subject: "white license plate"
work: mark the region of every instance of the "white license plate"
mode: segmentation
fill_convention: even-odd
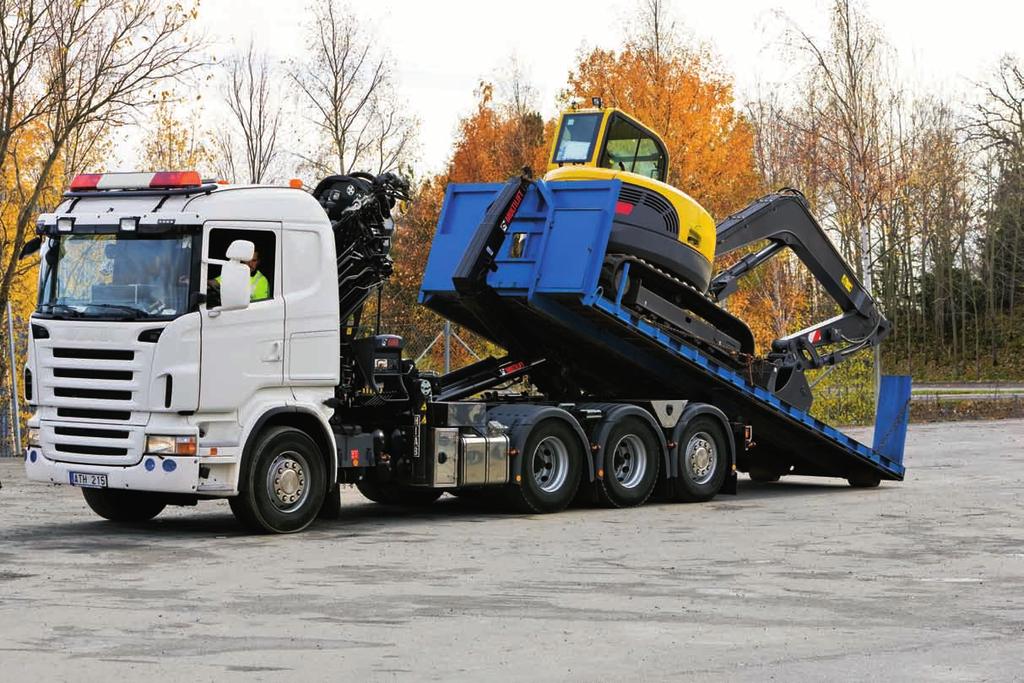
[[[70,485],[93,488],[104,488],[108,486],[107,474],[99,474],[75,472],[69,472]]]

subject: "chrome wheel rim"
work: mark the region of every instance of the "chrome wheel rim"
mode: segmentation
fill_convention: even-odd
[[[647,467],[647,450],[642,439],[637,434],[628,434],[619,439],[613,448],[612,461],[613,477],[623,488],[630,489],[637,487],[643,481]]]
[[[569,463],[568,449],[562,440],[554,436],[548,436],[540,441],[533,452],[531,460],[531,469],[534,480],[538,488],[545,493],[552,493],[560,489],[564,484],[568,475]]]
[[[285,451],[275,457],[268,471],[266,484],[269,499],[276,509],[284,513],[291,513],[301,508],[310,494],[307,478],[309,468],[306,458],[301,454],[294,451]]]
[[[692,482],[698,485],[707,483],[714,477],[717,465],[717,459],[715,449],[715,442],[707,432],[697,432],[690,438],[685,451],[684,466],[688,475]]]

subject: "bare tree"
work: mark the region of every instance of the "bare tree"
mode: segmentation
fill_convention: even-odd
[[[51,41],[55,38],[54,29],[48,22],[47,3],[43,0],[0,0],[0,170],[5,176],[11,162],[9,154],[12,143],[21,131],[47,114],[53,101],[49,88],[52,84],[46,82],[42,75],[47,58],[51,52]]]
[[[1007,56],[1002,59],[991,82],[981,86],[984,97],[974,108],[969,125],[971,135],[988,157],[988,164],[996,171],[992,181],[992,201],[988,219],[988,233],[985,238],[988,261],[989,312],[993,315],[1005,304],[1012,325],[1016,314],[1018,294],[1024,294],[1024,186],[1024,70],[1018,60]]]
[[[822,155],[823,169],[829,176],[829,185],[833,190],[830,199],[846,252],[854,256],[862,282],[869,292],[873,290],[873,266],[872,225],[878,216],[886,168],[892,158],[891,150],[886,148],[884,132],[886,111],[892,106],[895,95],[888,87],[883,69],[885,45],[879,30],[860,12],[851,7],[849,0],[834,0],[831,10],[831,30],[829,42],[821,44],[799,27],[794,27],[798,45],[810,56],[813,66],[808,85],[824,95],[812,107],[809,113],[812,119],[822,124],[816,129],[827,152]],[[880,371],[880,355],[877,346],[875,352],[876,388]]]
[[[312,45],[308,60],[294,65],[291,77],[310,113],[310,120],[317,131],[322,146],[302,158],[318,173],[346,173],[371,162],[381,171],[396,168],[413,145],[415,121],[402,114],[396,99],[385,51],[374,49],[369,38],[349,11],[330,0],[318,0],[314,6],[309,36]]]
[[[156,170],[189,169],[204,168],[211,160],[211,154],[206,142],[207,134],[197,113],[188,109],[180,97],[176,97],[168,90],[161,101],[154,109],[150,117],[151,123],[147,128],[147,135],[143,143],[141,164],[144,168]]]
[[[228,63],[227,81],[224,96],[232,115],[233,123],[241,138],[243,152],[242,157],[248,182],[256,184],[266,181],[278,156],[278,137],[282,120],[282,107],[271,66],[266,55],[257,53],[251,41],[245,53],[238,55]],[[228,154],[227,166],[234,170],[235,163],[231,137],[218,141],[217,146],[223,148]]]
[[[241,160],[238,154],[236,138],[228,129],[221,127],[214,131],[212,137],[212,149],[211,154],[215,172],[218,178],[230,182],[239,177],[238,172]]]
[[[13,196],[4,198],[16,206],[14,221],[3,225],[5,242],[0,273],[0,307],[7,301],[18,266],[18,256],[44,196],[52,188],[55,171],[73,141],[85,131],[122,124],[138,106],[151,101],[151,87],[164,80],[180,77],[198,66],[187,30],[195,11],[155,0],[139,0],[130,3],[117,0],[20,0],[3,4],[3,27],[0,31],[0,64],[4,101],[0,104],[7,115],[0,136],[0,162],[5,173],[12,169],[15,177]],[[44,144],[28,165],[11,147],[19,129],[35,123],[43,128]]]
[[[660,67],[667,55],[680,47],[676,29],[676,23],[665,0],[639,0],[639,20],[634,28],[634,33],[632,40],[641,50],[649,54],[650,58],[647,62],[652,66],[653,75],[657,80],[660,76]]]

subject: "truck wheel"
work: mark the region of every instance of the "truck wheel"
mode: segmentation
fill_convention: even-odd
[[[87,504],[96,514],[105,519],[116,522],[140,522],[147,521],[157,516],[166,506],[157,494],[137,491],[114,489],[103,489],[83,488],[82,493]]]
[[[673,499],[683,502],[702,502],[712,499],[720,490],[727,475],[729,457],[727,441],[718,422],[710,417],[698,416],[686,428],[679,442],[679,476],[670,480]]]
[[[563,420],[549,419],[535,425],[528,438],[519,460],[519,471],[512,473],[516,483],[509,487],[509,498],[514,507],[525,512],[548,513],[562,510],[572,502],[578,488],[582,472],[583,454],[577,435]]]
[[[392,482],[378,482],[367,479],[362,479],[356,483],[357,488],[363,496],[376,503],[390,506],[409,507],[422,507],[432,504],[443,494],[443,490],[399,485]]]
[[[777,471],[769,468],[761,467],[751,467],[748,472],[748,475],[751,481],[759,483],[770,483],[779,481],[781,474]]]
[[[252,530],[276,533],[290,533],[302,530],[315,519],[322,506],[327,489],[324,461],[315,443],[302,431],[287,427],[273,427],[259,436],[251,453],[243,464],[238,496],[228,499],[231,509],[238,521]]]
[[[610,431],[602,457],[603,476],[599,489],[602,501],[615,507],[625,507],[641,505],[650,497],[658,480],[659,466],[662,454],[659,441],[644,422],[635,416],[627,416]]]
[[[878,487],[880,483],[880,477],[876,474],[859,474],[847,479],[850,486],[854,488],[871,488]]]

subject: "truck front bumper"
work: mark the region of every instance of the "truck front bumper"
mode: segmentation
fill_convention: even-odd
[[[25,461],[26,476],[31,480],[66,485],[70,485],[72,473],[79,473],[107,475],[107,488],[187,494],[196,494],[199,484],[199,459],[194,456],[166,456],[144,455],[139,463],[129,466],[96,465],[58,462],[45,457],[43,449],[37,446],[26,448]]]

